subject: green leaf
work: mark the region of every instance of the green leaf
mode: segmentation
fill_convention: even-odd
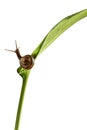
[[[35,58],[45,50],[48,46],[52,44],[52,42],[56,40],[62,33],[74,24],[80,20],[86,17],[87,17],[87,9],[83,10],[74,14],[70,15],[71,16],[66,17],[54,26],[45,37],[42,41],[33,52],[32,54],[34,58]]]

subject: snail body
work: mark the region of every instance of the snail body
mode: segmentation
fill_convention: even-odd
[[[8,51],[15,52],[19,60],[20,66],[25,69],[29,70],[30,69],[34,66],[34,59],[32,55],[29,55],[21,56],[19,49],[17,46],[16,40],[15,42],[16,46],[16,50],[14,51],[5,49]]]

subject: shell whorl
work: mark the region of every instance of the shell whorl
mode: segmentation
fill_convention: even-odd
[[[22,56],[20,59],[20,66],[25,69],[31,69],[33,67],[34,63],[34,58],[30,55],[24,55],[26,56]]]

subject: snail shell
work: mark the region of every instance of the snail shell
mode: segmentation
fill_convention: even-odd
[[[20,64],[22,68],[27,69],[31,69],[33,67],[34,63],[34,58],[30,55],[24,55],[26,56],[22,56],[20,59]]]

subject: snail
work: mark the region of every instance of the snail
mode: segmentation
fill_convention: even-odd
[[[34,59],[32,55],[29,55],[21,56],[19,49],[17,46],[17,43],[15,39],[16,50],[15,51],[6,49],[5,50],[13,52],[15,52],[19,60],[20,64],[21,67],[28,70],[32,68],[34,64]]]

